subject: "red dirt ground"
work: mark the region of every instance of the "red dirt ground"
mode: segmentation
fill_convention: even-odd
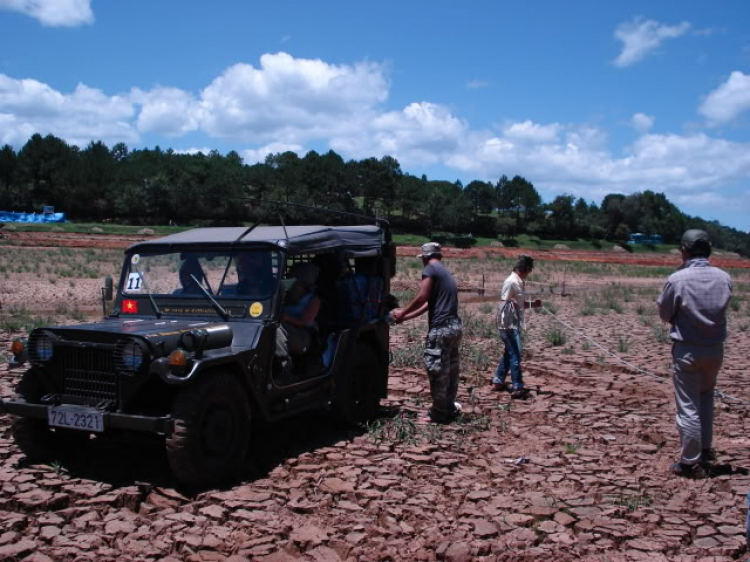
[[[414,421],[429,405],[429,388],[420,360],[424,320],[397,326],[392,331],[393,362],[381,419],[368,428],[340,429],[321,414],[271,425],[255,424],[251,455],[237,484],[192,495],[175,487],[160,441],[94,439],[84,450],[65,453],[52,465],[30,465],[10,438],[10,416],[0,414],[0,560],[49,561],[261,561],[265,562],[392,561],[641,561],[717,562],[743,559],[747,551],[744,537],[745,495],[750,487],[750,377],[748,370],[750,311],[747,295],[730,317],[730,335],[718,387],[747,402],[717,400],[714,444],[720,456],[708,480],[692,481],[670,476],[668,469],[678,449],[669,367],[670,345],[655,337],[652,294],[664,279],[631,279],[634,291],[620,313],[601,309],[591,316],[580,313],[584,303],[597,297],[594,291],[565,297],[546,294],[541,266],[536,280],[547,305],[556,307],[558,317],[574,327],[563,346],[553,346],[546,335],[559,324],[545,312],[530,314],[525,356],[526,383],[535,390],[527,400],[512,401],[506,393],[492,393],[488,384],[501,348],[492,326],[492,304],[461,304],[465,328],[459,396],[465,414],[460,422],[443,428]],[[39,244],[122,248],[138,238],[89,235],[17,236],[12,251]],[[677,257],[557,251],[531,253],[544,259],[676,266]],[[476,286],[478,260],[462,260],[468,256],[516,255],[520,249],[445,250],[460,286]],[[0,363],[0,398],[9,396],[23,371]],[[11,275],[3,283],[38,294],[47,289],[47,280]],[[66,288],[96,307],[99,279]],[[418,269],[400,274],[395,287],[414,290],[419,281]],[[0,353],[7,355],[13,334],[0,326]],[[592,287],[600,280],[582,275],[567,279],[573,285]],[[748,269],[749,260],[727,259],[727,267]],[[590,342],[594,341],[627,361],[626,366]],[[399,248],[399,255],[414,257],[418,248]],[[507,272],[493,272],[493,285]],[[747,273],[736,283],[747,286]]]

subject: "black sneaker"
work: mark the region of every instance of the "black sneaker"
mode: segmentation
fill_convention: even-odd
[[[701,464],[706,464],[715,462],[718,458],[714,449],[703,449],[701,453],[701,458],[700,460]]]
[[[700,464],[689,465],[678,462],[671,467],[672,473],[685,478],[694,479],[702,479],[706,477],[706,474],[703,468]]]
[[[514,389],[511,393],[511,398],[514,399],[525,399],[529,396],[529,392],[528,389],[524,388],[520,388],[518,389]]]

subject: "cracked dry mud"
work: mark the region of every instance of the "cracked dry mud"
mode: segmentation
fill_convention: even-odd
[[[532,285],[566,322],[648,374],[624,365],[566,327],[564,345],[552,346],[547,335],[558,326],[549,314],[536,312],[528,320],[526,383],[536,390],[523,402],[490,390],[489,382],[501,346],[493,332],[492,303],[461,304],[466,326],[459,400],[465,409],[461,421],[443,428],[415,421],[428,405],[429,391],[418,359],[424,323],[407,324],[393,329],[394,364],[381,418],[369,427],[341,430],[321,414],[273,425],[255,424],[252,451],[242,481],[226,488],[191,494],[175,488],[160,443],[141,440],[92,442],[82,451],[67,454],[51,465],[28,465],[9,437],[10,416],[0,416],[0,560],[260,560],[264,561],[407,560],[623,560],[735,560],[744,556],[744,497],[750,486],[749,406],[717,401],[715,427],[718,462],[709,480],[685,481],[667,473],[678,448],[671,383],[668,377],[670,346],[660,340],[652,303],[664,278],[617,278],[617,287],[637,287],[619,312],[600,309],[584,316],[580,310],[599,295],[586,287],[606,287],[600,272],[566,274],[566,282],[582,291],[567,297],[547,294],[562,272],[539,260]],[[730,337],[718,387],[740,398],[750,400],[746,362],[749,350],[750,302],[730,313]],[[452,257],[446,261],[463,287],[476,287],[482,274],[487,287],[498,287],[510,264]],[[395,290],[412,290],[419,281],[417,266],[404,267],[394,283]],[[0,395],[7,397],[21,372],[0,364]],[[746,297],[750,275],[734,269],[735,294]],[[6,354],[13,335],[0,329],[0,352]]]

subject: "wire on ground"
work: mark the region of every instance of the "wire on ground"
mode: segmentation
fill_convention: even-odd
[[[546,307],[542,306],[541,308],[558,322],[579,335],[595,346],[631,369],[635,371],[657,379],[661,381],[667,378],[647,371],[626,361],[597,342],[580,330],[577,329],[560,318]],[[750,401],[734,396],[722,390],[714,389],[714,395],[727,403],[732,403],[746,405],[750,405]]]

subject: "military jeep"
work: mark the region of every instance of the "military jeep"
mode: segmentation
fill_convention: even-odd
[[[2,410],[18,417],[11,428],[16,442],[29,459],[40,460],[57,447],[85,445],[93,435],[101,438],[127,430],[163,436],[170,466],[178,481],[185,485],[206,485],[233,478],[245,460],[252,420],[274,421],[314,409],[325,408],[347,423],[372,418],[387,391],[389,334],[388,312],[394,306],[389,280],[395,273],[395,250],[387,224],[340,227],[318,226],[201,228],[135,244],[128,248],[110,311],[101,321],[71,326],[53,326],[34,329],[25,344],[15,342],[13,365],[30,364],[18,385],[15,398],[2,402]],[[320,305],[305,353],[291,356],[292,370],[282,376],[276,343],[286,291],[294,280],[287,277],[297,263],[314,263],[319,271],[316,290]]]

